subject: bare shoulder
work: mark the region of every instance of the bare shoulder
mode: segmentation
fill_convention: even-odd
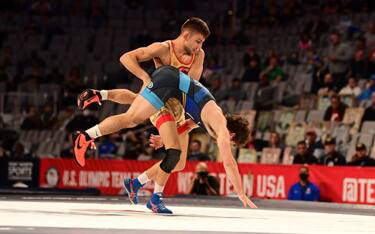
[[[167,42],[165,41],[163,42],[155,42],[150,45],[150,46],[158,49],[159,50],[164,51],[169,50],[169,46]]]
[[[156,42],[151,45],[155,45],[154,46],[158,52],[157,53],[158,56],[156,57],[163,57],[169,54],[169,45],[168,41],[165,41],[161,42]]]
[[[223,119],[221,118],[225,116],[224,115],[221,108],[220,108],[214,100],[210,100],[212,101],[207,102],[203,108],[202,111],[201,116],[202,114],[202,119],[207,119],[205,120],[211,119],[215,121],[219,121]]]
[[[158,43],[160,46],[161,47],[164,49],[169,51],[170,45],[169,40],[165,41],[159,42]]]

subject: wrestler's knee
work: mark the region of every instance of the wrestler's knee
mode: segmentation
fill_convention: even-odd
[[[181,154],[181,150],[177,149],[173,149],[171,148],[166,150],[166,155],[160,164],[160,168],[165,172],[169,174],[170,173],[175,169],[180,159]]]
[[[181,157],[178,163],[173,171],[174,172],[182,171],[185,167],[186,165],[186,159],[184,159]]]

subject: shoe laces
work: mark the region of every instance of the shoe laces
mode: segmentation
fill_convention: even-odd
[[[164,201],[162,197],[162,195],[160,195],[159,198],[159,207],[162,209],[167,209],[165,205]]]

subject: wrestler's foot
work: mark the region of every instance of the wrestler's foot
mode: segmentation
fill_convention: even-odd
[[[76,162],[82,167],[86,166],[85,165],[85,155],[89,147],[92,149],[95,149],[94,139],[91,139],[89,135],[85,132],[81,132],[77,131],[77,132],[72,134],[72,138],[74,147],[74,154]]]
[[[153,213],[166,214],[173,214],[173,212],[167,208],[165,206],[164,202],[162,198],[162,193],[154,193],[151,199],[147,204],[147,208],[151,210]]]
[[[77,96],[77,104],[80,109],[83,110],[90,105],[94,103],[96,103],[99,105],[101,105],[102,98],[100,92],[100,91],[92,89],[87,89]]]
[[[138,204],[138,198],[137,193],[138,191],[142,186],[138,179],[137,178],[133,180],[129,178],[126,178],[124,181],[124,185],[131,203],[134,204]]]

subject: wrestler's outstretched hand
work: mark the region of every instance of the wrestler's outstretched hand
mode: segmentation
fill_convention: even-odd
[[[149,142],[150,140],[150,147],[155,148],[153,149],[158,149],[164,146],[162,139],[160,136],[161,135],[155,135],[151,134],[150,137]]]

